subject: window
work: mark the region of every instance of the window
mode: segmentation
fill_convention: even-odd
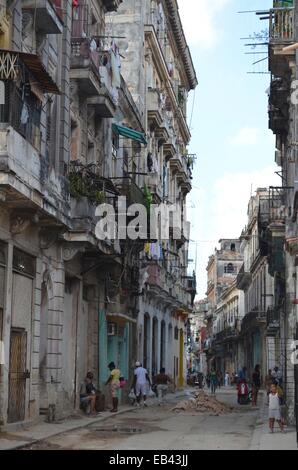
[[[64,287],[65,293],[70,294],[72,293],[72,282],[71,278],[67,277],[65,279],[65,285]]]
[[[231,250],[231,251],[235,252],[236,251],[236,247],[234,243],[232,243],[230,248]]]
[[[115,133],[113,131],[112,138],[112,177],[116,177],[117,173],[117,159],[119,147],[119,136]]]
[[[5,104],[0,105],[0,122],[10,123],[12,127],[35,147],[40,150],[41,131],[40,133],[41,102],[31,88],[32,83],[28,73],[24,67],[23,69],[24,77],[20,87],[16,87],[14,83],[10,81],[5,81]]]
[[[175,327],[174,334],[175,341],[176,340],[180,339],[179,338],[179,332],[178,327]]]
[[[229,264],[225,266],[224,271],[227,274],[232,274],[236,273],[236,269],[232,263],[229,263]]]
[[[95,149],[94,142],[88,139],[88,148],[87,161],[88,165],[90,163],[94,163],[95,161]]]
[[[75,120],[72,119],[71,122],[71,161],[75,161],[79,159],[79,148],[80,132],[78,124]]]
[[[34,277],[35,275],[35,258],[30,255],[27,254],[22,251],[15,248],[13,254],[13,269],[18,272],[29,275],[30,277]]]

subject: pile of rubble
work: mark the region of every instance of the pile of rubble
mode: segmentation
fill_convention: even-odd
[[[215,397],[207,395],[204,391],[200,390],[191,399],[181,401],[173,407],[171,411],[177,411],[175,412],[184,411],[195,411],[204,413],[205,412],[209,412],[215,415],[219,415],[231,412],[233,409],[233,407],[226,404],[218,401]]]

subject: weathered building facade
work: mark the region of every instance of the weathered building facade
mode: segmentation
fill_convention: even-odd
[[[295,401],[298,395],[298,374],[297,365],[294,366],[295,350],[294,340],[297,340],[297,256],[298,252],[297,247],[297,145],[298,130],[297,125],[297,56],[298,20],[298,2],[273,2],[273,8],[269,13],[269,69],[271,73],[271,82],[269,98],[269,127],[276,136],[276,146],[275,161],[280,168],[281,182],[280,188],[272,188],[274,196],[275,222],[272,226],[270,241],[273,250],[271,254],[272,270],[272,275],[279,278],[282,291],[278,295],[279,308],[275,309],[276,315],[276,320],[280,325],[281,346],[284,359],[284,379],[286,386],[286,395],[290,421],[294,421],[295,409]],[[296,406],[296,419],[298,419],[298,411]]]
[[[255,366],[260,364],[262,377],[264,379],[269,367],[273,368],[277,365],[282,366],[276,356],[277,352],[275,346],[275,334],[270,332],[269,317],[273,316],[275,306],[274,302],[275,296],[275,292],[274,287],[275,283],[270,271],[270,264],[268,258],[269,254],[267,241],[269,221],[269,207],[270,203],[269,192],[266,188],[260,188],[250,200],[248,208],[248,223],[242,234],[242,248],[244,259],[244,263],[238,275],[237,280],[238,288],[243,290],[245,295],[245,301],[244,316],[241,327],[241,331],[243,352],[243,363],[247,368],[249,377],[251,377]]]
[[[241,326],[241,322],[244,315],[244,293],[237,288],[236,278],[234,282],[221,293],[215,312],[213,327],[213,334],[214,340],[213,345],[215,352],[215,365],[217,370],[224,374],[228,372],[230,375],[237,372],[240,368],[243,361],[243,351],[240,339]]]
[[[151,182],[152,176],[157,182],[156,191],[166,191],[174,178],[176,195],[182,201],[190,187],[190,168],[193,163],[184,156],[189,137],[185,116],[177,105],[182,143],[172,147],[165,129],[166,142],[152,137],[156,110],[147,111],[147,87],[138,93],[125,73],[128,67],[121,63],[122,47],[109,29],[107,17],[121,5],[121,0],[28,2],[2,4],[0,36],[1,90],[5,93],[0,105],[0,339],[1,343],[0,408],[0,425],[38,419],[39,415],[59,416],[69,414],[79,406],[79,389],[87,371],[93,371],[98,387],[102,390],[108,375],[107,363],[114,361],[128,380],[132,375],[134,361],[140,359],[154,373],[162,364],[183,383],[186,360],[184,344],[186,333],[185,323],[195,290],[194,277],[187,277],[187,237],[163,245],[164,252],[173,250],[172,259],[156,257],[159,244],[149,238],[135,241],[125,237],[119,241],[116,233],[106,239],[98,239],[96,207],[103,203],[113,206],[116,217],[126,213],[127,207],[135,203],[149,206],[155,196]],[[196,85],[194,70],[186,67],[192,62],[186,51],[182,58],[182,75],[187,90]],[[171,177],[169,160],[164,153],[164,144],[177,158],[178,171]],[[146,342],[139,326],[145,324],[146,311],[152,318],[150,339]],[[150,151],[160,159],[151,175]],[[180,275],[169,283],[169,273],[175,264]],[[115,223],[114,230],[127,228],[128,219],[124,219],[124,228]],[[129,42],[134,48],[132,23]],[[157,63],[157,71],[164,70],[164,64]],[[131,69],[138,80],[137,68]],[[179,98],[171,92],[172,101]],[[168,180],[164,169],[166,161]],[[133,6],[126,2],[132,13]]]
[[[138,170],[141,174],[140,179],[150,194],[154,204],[162,204],[166,207],[178,207],[186,222],[186,196],[191,189],[192,171],[194,156],[188,154],[187,148],[190,138],[190,134],[186,119],[186,109],[188,92],[196,87],[197,83],[196,75],[184,35],[176,1],[153,1],[149,0],[138,2],[127,0],[113,16],[112,23],[113,34],[126,37],[119,42],[125,56],[122,65],[123,75],[138,107],[148,139],[148,146],[142,159],[138,161]],[[141,280],[143,291],[139,298],[137,332],[138,344],[137,357],[153,375],[163,366],[173,376],[176,384],[181,386],[185,383],[186,373],[186,331],[185,326],[189,310],[195,294],[195,278],[187,274],[188,256],[188,232],[187,227],[178,235],[171,229],[167,238],[147,243],[141,255]]]
[[[34,419],[52,407],[58,415],[78,407],[79,385],[88,370],[93,370],[100,386],[107,377],[107,361],[112,358],[121,365],[124,375],[128,370],[131,318],[127,297],[124,302],[127,315],[116,319],[122,326],[115,349],[114,341],[108,335],[109,324],[115,314],[110,308],[114,276],[117,280],[117,300],[120,304],[120,280],[132,277],[132,270],[123,253],[126,247],[110,242],[101,242],[95,238],[95,206],[101,202],[114,200],[117,195],[126,194],[122,168],[112,168],[113,143],[122,131],[116,111],[121,117],[121,124],[127,123],[137,131],[128,145],[132,150],[134,141],[139,146],[146,143],[139,114],[121,76],[116,46],[110,43],[108,49],[101,39],[105,34],[105,13],[119,7],[119,1],[78,2],[78,6],[70,2],[28,2],[18,3],[11,12],[8,5],[2,20],[9,30],[1,36],[2,81],[5,91],[5,101],[1,108],[1,156],[0,171],[1,201],[1,337],[4,347],[4,364],[1,369],[1,424]],[[130,258],[138,257],[138,249]],[[116,175],[121,180],[114,182]]]
[[[243,262],[243,258],[240,252],[240,239],[220,239],[220,248],[215,250],[214,254],[210,256],[207,268],[207,286],[208,310],[206,313],[207,330],[204,351],[207,357],[209,371],[212,366],[215,366],[221,371],[227,361],[224,359],[223,346],[222,340],[227,332],[228,326],[224,319],[227,313],[233,311],[232,317],[236,322],[235,311],[239,316],[239,304],[242,304],[240,299],[241,295],[235,288],[234,283]],[[231,297],[228,296],[225,301],[221,302],[223,297],[227,291],[231,292]],[[229,346],[227,346],[228,351],[228,356],[231,357]],[[229,318],[232,318],[230,313]]]

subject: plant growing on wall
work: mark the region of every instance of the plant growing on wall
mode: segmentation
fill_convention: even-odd
[[[145,184],[144,191],[144,203],[146,207],[148,214],[150,213],[151,203],[152,205],[153,199],[151,192]]]
[[[83,197],[87,197],[91,202],[97,205],[101,204],[105,202],[105,193],[97,188],[95,183],[93,179],[89,177],[85,176],[81,173],[72,172],[69,176],[69,192],[72,197],[79,199]]]

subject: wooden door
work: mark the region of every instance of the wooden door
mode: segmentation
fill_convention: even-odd
[[[11,329],[10,351],[9,388],[8,422],[12,423],[13,422],[23,421],[25,417],[26,385],[26,381],[28,377],[26,370],[27,344],[27,334],[25,330],[19,329]]]

